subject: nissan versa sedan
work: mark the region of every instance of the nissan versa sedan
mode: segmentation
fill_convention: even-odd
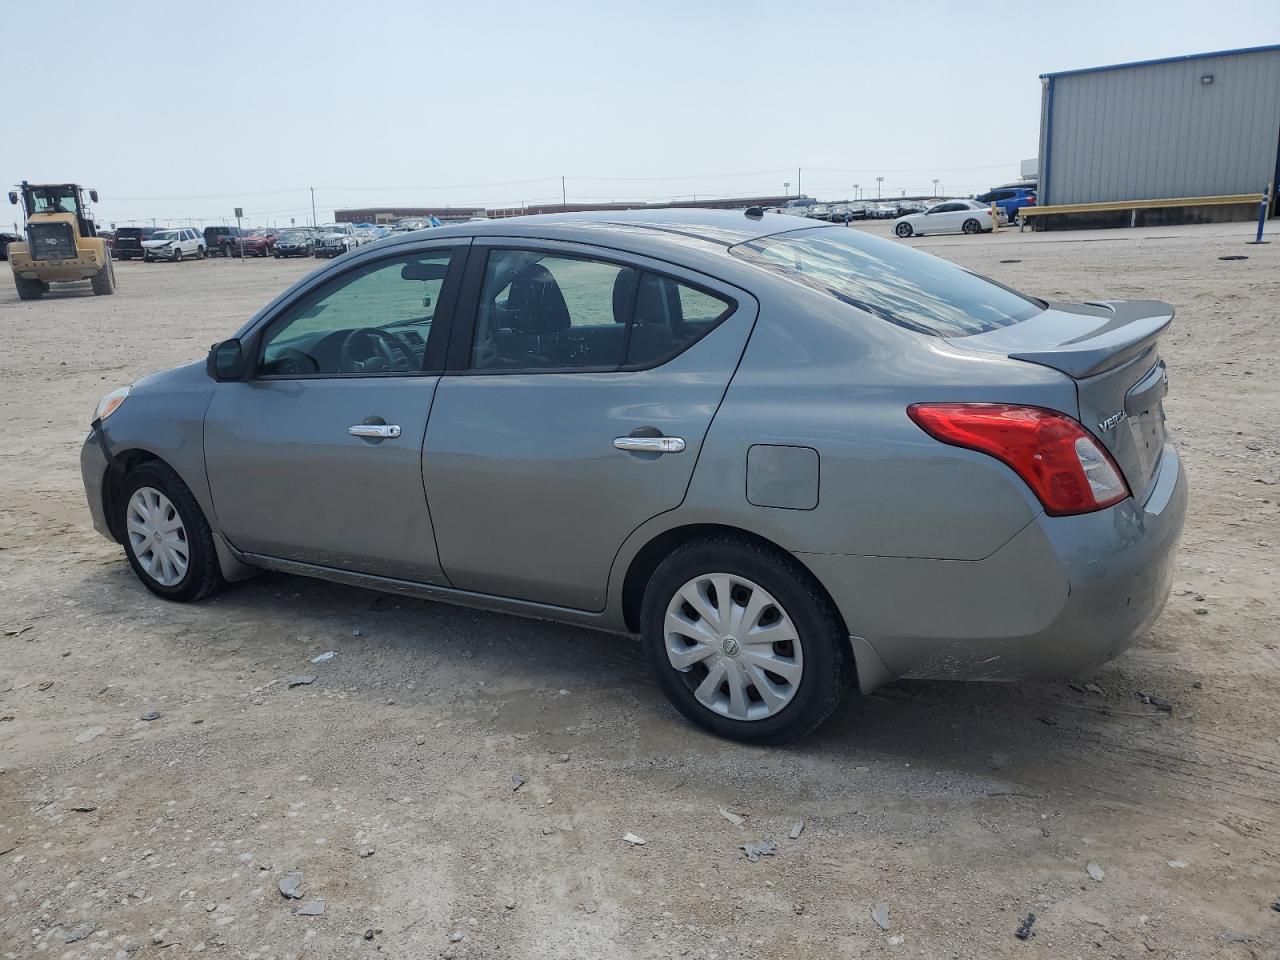
[[[139,580],[161,598],[192,602],[261,568],[637,635],[663,692],[694,723],[738,741],[781,742],[806,734],[830,714],[851,684],[866,693],[898,677],[1001,679],[1062,677],[1113,657],[1149,626],[1164,605],[1186,506],[1186,481],[1161,408],[1168,380],[1158,347],[1174,310],[1155,301],[1048,304],[891,240],[754,209],[556,215],[475,222],[393,237],[342,256],[287,289],[199,362],[153,375],[103,397],[80,455],[94,526],[122,546]]]

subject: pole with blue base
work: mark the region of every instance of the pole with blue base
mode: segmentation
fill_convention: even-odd
[[[1264,228],[1269,200],[1269,188],[1264,188],[1261,198],[1259,209],[1256,240],[1247,242],[1252,245],[1270,243],[1263,239]]]

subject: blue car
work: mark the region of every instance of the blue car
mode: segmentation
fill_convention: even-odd
[[[994,189],[975,198],[979,202],[986,204],[994,203],[1005,211],[1010,222],[1017,220],[1020,209],[1025,206],[1034,206],[1037,202],[1037,197],[1035,191],[1029,188],[1009,187]]]

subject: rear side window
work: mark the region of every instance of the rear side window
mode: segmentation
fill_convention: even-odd
[[[587,369],[601,371],[654,366],[670,360],[700,338],[732,311],[731,302],[675,280],[618,263],[574,256],[560,256],[536,250],[500,249],[492,251],[487,258],[472,347],[471,367],[478,370],[519,371]]]
[[[681,352],[722,320],[732,307],[727,301],[664,276],[646,273],[641,278],[634,305],[626,362],[629,366],[651,366],[665,362]]]
[[[919,250],[860,231],[819,227],[762,238],[731,247],[731,253],[750,263],[803,284],[892,323],[920,333],[944,337],[962,337],[1016,324],[1042,311],[1041,303]]]

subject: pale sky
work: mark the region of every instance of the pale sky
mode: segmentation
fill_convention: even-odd
[[[846,199],[857,182],[871,198],[879,175],[884,196],[931,192],[934,177],[948,194],[968,194],[1018,177],[1019,161],[1036,155],[1042,72],[1280,42],[1278,0],[1017,3],[959,2],[878,3],[717,0],[482,2],[456,3],[263,0],[165,4],[112,2],[67,4],[53,17],[44,3],[14,3],[6,9],[1,47],[10,96],[0,139],[2,181],[77,181],[100,190],[99,222],[188,219],[216,223],[242,205],[250,223],[308,222],[313,188],[321,222],[339,206],[558,203],[563,174],[569,201],[619,201],[782,193],[784,182],[822,200]]]

